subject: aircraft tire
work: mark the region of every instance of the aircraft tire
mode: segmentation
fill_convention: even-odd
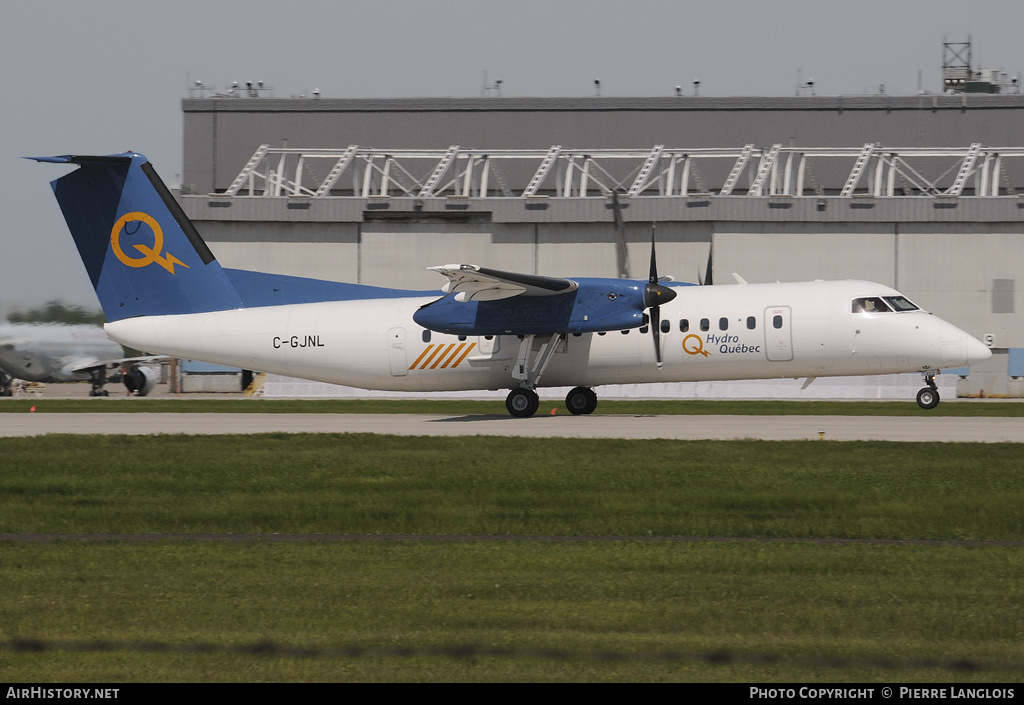
[[[940,396],[937,390],[933,389],[930,387],[925,387],[920,390],[917,395],[917,404],[923,409],[929,410],[934,408],[940,403]]]
[[[539,396],[532,390],[518,388],[511,391],[506,399],[506,408],[511,415],[518,418],[527,418],[533,416],[539,408]]]
[[[584,387],[574,387],[568,394],[566,398],[566,406],[570,413],[574,415],[585,415],[593,413],[597,405],[597,395],[592,389]]]

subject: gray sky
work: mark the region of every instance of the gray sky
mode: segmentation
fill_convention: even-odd
[[[501,78],[503,96],[590,96],[599,78],[603,96],[667,96],[680,84],[687,93],[699,77],[701,96],[794,95],[798,75],[814,79],[818,95],[875,93],[881,83],[893,95],[939,90],[943,41],[972,41],[975,67],[999,68],[1016,75],[1024,72],[1024,4],[1010,0],[732,0],[691,2],[683,0],[373,0],[364,2],[237,0],[4,0],[0,5],[0,64],[4,69],[0,107],[0,314],[57,299],[94,309],[99,307],[48,183],[69,169],[22,160],[22,156],[138,151],[148,156],[167,183],[177,184],[182,166],[181,102],[190,79],[223,90],[233,81],[264,80],[277,98],[319,90],[324,97],[479,97],[485,70],[490,81]]]

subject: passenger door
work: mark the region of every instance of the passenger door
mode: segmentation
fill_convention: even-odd
[[[765,346],[766,357],[770,361],[788,361],[793,360],[791,321],[791,309],[786,306],[773,306],[765,309],[764,316]]]
[[[391,373],[395,377],[407,375],[408,369],[408,364],[406,355],[405,334],[404,328],[396,327],[389,330],[388,348]]]

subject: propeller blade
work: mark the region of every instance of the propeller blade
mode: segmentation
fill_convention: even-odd
[[[655,350],[655,355],[657,366],[662,368],[662,360],[660,344],[660,305],[672,301],[676,296],[676,291],[659,283],[656,260],[656,248],[655,227],[652,223],[650,271],[648,283],[645,288],[643,300],[645,308],[650,308],[650,322]]]
[[[643,302],[645,308],[656,306],[670,302],[676,297],[676,293],[673,289],[664,286],[659,283],[656,260],[655,233],[655,227],[652,223],[650,268],[649,281],[645,288]]]
[[[649,284],[656,284],[658,281],[656,261],[655,240],[655,226],[653,223],[651,237],[652,244],[651,251],[650,265]]]
[[[712,271],[713,263],[713,242],[709,247],[709,254],[706,267],[706,274],[703,281],[700,283],[703,285],[713,285]]]
[[[662,359],[660,345],[660,306],[653,306],[651,309],[651,327],[654,342],[656,363],[660,369],[662,366]]]

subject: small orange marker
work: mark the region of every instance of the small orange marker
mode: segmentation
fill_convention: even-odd
[[[31,413],[36,411],[36,408],[34,404],[33,407],[32,405],[29,411]]]
[[[557,407],[553,408],[550,415],[555,416],[557,411]]]

